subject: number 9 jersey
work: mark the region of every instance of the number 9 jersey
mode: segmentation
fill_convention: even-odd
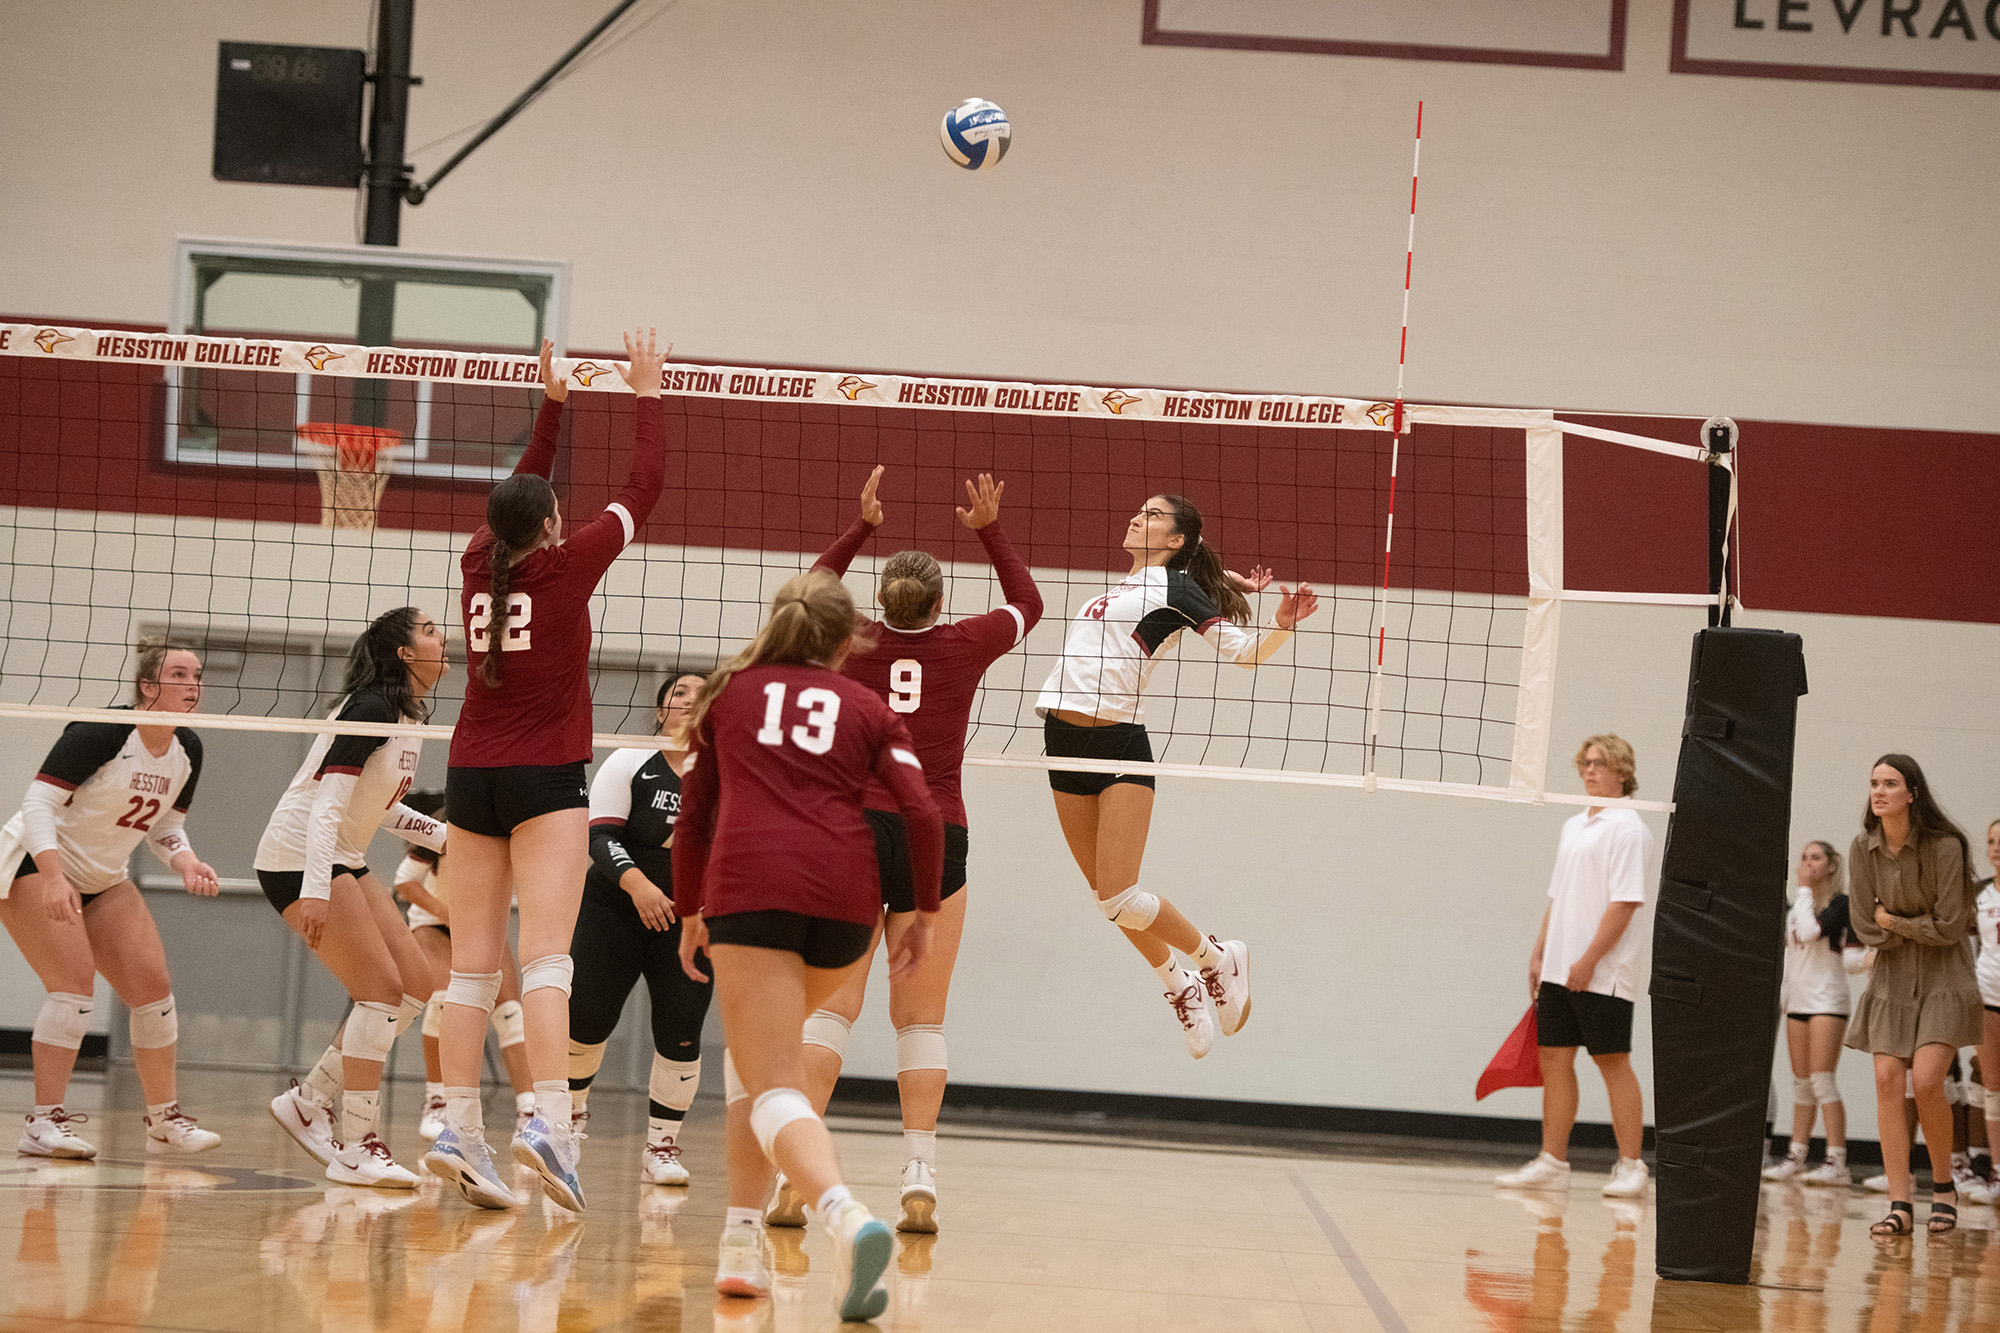
[[[682,805],[673,840],[673,876],[677,914],[719,916],[769,909],[868,925],[880,918],[881,900],[873,834],[861,811],[871,775],[887,785],[906,818],[920,910],[937,911],[943,852],[943,823],[903,723],[871,689],[826,669],[807,665],[758,665],[737,672],[710,705],[682,780]]]

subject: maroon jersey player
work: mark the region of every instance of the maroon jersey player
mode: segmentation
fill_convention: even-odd
[[[478,1098],[484,1031],[498,995],[511,896],[519,894],[522,1006],[538,1115],[515,1133],[514,1157],[537,1172],[549,1197],[575,1212],[583,1208],[567,1079],[570,948],[588,852],[586,764],[591,755],[592,715],[588,676],[589,600],[604,573],[652,510],[664,482],[664,418],[660,401],[662,356],[649,329],[625,335],[629,364],[620,371],[637,396],[635,437],[629,477],[614,503],[564,542],[562,514],[549,481],[567,378],[554,375],[548,342],[542,346],[542,380],[546,394],[531,443],[516,468],[488,497],[487,523],[474,535],[461,561],[469,677],[466,700],[452,741],[446,790],[451,852],[442,867],[452,909],[452,967],[440,1042],[447,1124],[424,1163],[481,1207],[509,1207],[515,1202],[486,1149]]]
[[[890,966],[898,974],[919,963],[929,945],[942,868],[944,826],[905,727],[888,705],[866,688],[837,674],[857,637],[852,599],[833,575],[817,569],[786,582],[755,642],[705,682],[688,722],[689,749],[672,857],[676,912],[682,917],[681,958],[690,975],[705,981],[693,958],[705,946],[713,967],[727,1045],[724,1067],[731,1201],[720,1252],[716,1286],[725,1294],[759,1296],[768,1292],[759,1207],[775,1164],[815,1205],[833,1240],[841,1318],[871,1319],[887,1305],[881,1278],[893,1245],[889,1230],[848,1194],[828,1132],[804,1095],[801,1026],[807,1014],[866,964],[881,903],[872,837],[861,806],[871,775],[888,787],[907,822],[917,909]]]
[[[946,1083],[945,1011],[965,915],[968,833],[960,780],[969,716],[984,672],[994,661],[1021,643],[1041,618],[1042,600],[1031,575],[997,520],[1004,485],[985,475],[966,483],[969,507],[956,510],[961,522],[976,533],[991,558],[1006,602],[995,610],[943,624],[944,578],[940,563],[926,551],[906,550],[890,556],[880,571],[881,620],[873,623],[875,648],[850,655],[842,674],[868,686],[904,720],[947,825],[941,909],[932,947],[921,967],[891,984],[890,1012],[897,1030],[898,1078],[906,1147],[899,1229],[927,1232],[936,1230],[936,1123]],[[863,1005],[867,973],[864,969],[805,1024],[808,1093],[822,1112],[841,1072],[845,1040]],[[872,788],[865,801],[876,838],[891,951],[911,906],[911,870],[902,823],[885,791]],[[877,467],[862,491],[860,516],[817,563],[839,576],[884,517],[876,492],[884,470]],[[781,1182],[766,1218],[775,1225],[803,1223],[803,1202]]]

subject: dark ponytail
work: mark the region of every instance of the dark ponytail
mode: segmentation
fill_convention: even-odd
[[[1218,553],[1201,539],[1203,520],[1198,508],[1184,496],[1164,493],[1161,497],[1172,510],[1175,522],[1174,531],[1185,538],[1184,545],[1165,563],[1168,570],[1183,570],[1211,599],[1225,618],[1239,626],[1248,624],[1253,617],[1249,601],[1228,576]]]
[[[429,705],[412,691],[408,666],[399,656],[399,650],[411,645],[424,616],[418,608],[406,606],[382,614],[354,641],[349,654],[342,689],[344,699],[363,689],[373,687],[380,690],[400,718],[429,721]]]
[[[539,542],[545,521],[555,515],[556,496],[547,479],[532,473],[521,473],[506,478],[492,489],[487,504],[487,525],[494,536],[489,551],[489,586],[490,608],[487,635],[488,647],[479,667],[480,680],[490,689],[500,686],[499,660],[506,641],[509,618],[508,599],[512,568]]]

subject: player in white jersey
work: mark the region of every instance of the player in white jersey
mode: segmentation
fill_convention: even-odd
[[[1043,721],[1048,756],[1148,763],[1154,758],[1140,717],[1141,696],[1157,661],[1190,628],[1234,664],[1252,669],[1269,659],[1318,605],[1311,586],[1284,589],[1271,631],[1255,632],[1246,592],[1260,592],[1272,582],[1269,572],[1254,567],[1248,579],[1225,569],[1218,553],[1202,541],[1202,516],[1184,496],[1160,494],[1150,497],[1130,522],[1122,545],[1133,561],[1127,579],[1086,605],[1071,623],[1063,652],[1036,702]],[[1104,915],[1122,930],[1160,977],[1191,1055],[1200,1059],[1212,1046],[1218,1016],[1224,1036],[1240,1030],[1251,1010],[1246,946],[1240,941],[1221,941],[1198,930],[1170,903],[1137,884],[1152,812],[1155,779],[1149,774],[1054,770],[1049,775],[1062,832]],[[1192,967],[1175,962],[1174,951],[1186,955]]]
[[[421,1028],[426,1074],[426,1097],[418,1131],[425,1142],[434,1142],[444,1127],[445,1105],[441,1067],[440,1035],[445,992],[450,976],[450,923],[440,868],[442,855],[414,845],[394,872],[394,894],[408,903],[407,926],[429,963],[431,992],[424,1008]],[[533,1116],[534,1095],[527,1063],[518,966],[511,947],[504,947],[499,998],[489,1018],[515,1098],[517,1129]],[[404,802],[424,815],[442,818],[444,791],[409,792]]]
[[[143,839],[192,894],[211,897],[219,891],[215,871],[196,856],[182,827],[200,776],[202,748],[193,730],[144,721],[150,715],[190,713],[200,705],[202,668],[195,651],[162,638],[139,643],[131,723],[71,723],[45,758],[16,815],[0,831],[0,920],[48,992],[33,1027],[34,1106],[17,1149],[23,1155],[89,1159],[98,1151],[71,1129],[86,1118],[67,1114],[62,1104],[93,1007],[94,976],[102,974],[129,1009],[134,1064],[146,1096],[147,1152],[194,1152],[214,1147],[221,1138],[179,1111],[176,1090],[177,1018],[163,946],[151,914],[130,876],[129,858]]]
[[[325,1165],[327,1180],[350,1185],[415,1188],[417,1176],[396,1163],[376,1131],[383,1065],[396,1037],[420,1016],[430,985],[429,966],[383,884],[367,869],[366,849],[379,828],[433,850],[443,847],[444,824],[400,804],[415,778],[422,742],[418,735],[330,734],[319,736],[273,812],[257,851],[254,865],[267,898],[345,988],[354,1003],[344,1025],[308,1079],[273,1098],[270,1113],[300,1145]],[[379,615],[351,648],[337,720],[392,725],[423,722],[429,714],[424,699],[449,668],[443,633],[430,616],[412,606]]]
[[[1782,998],[1789,1058],[1793,1076],[1793,1127],[1785,1156],[1763,1170],[1763,1179],[1774,1181],[1796,1180],[1807,1185],[1847,1188],[1853,1181],[1846,1163],[1845,1108],[1837,1085],[1836,1071],[1852,1005],[1845,954],[1849,936],[1847,895],[1842,891],[1842,856],[1829,842],[1814,840],[1801,853],[1792,909],[1787,916]],[[1814,1120],[1824,1115],[1827,1155],[1821,1166],[1808,1170],[1806,1161]]]
[[[1978,1056],[1980,1082],[1966,1085],[1980,1092],[1980,1109],[1986,1121],[1986,1138],[1989,1146],[2000,1146],[2000,890],[1992,877],[1981,881],[1975,903],[1975,930],[1978,947],[1975,972],[1982,1003],[1983,1034]],[[1995,869],[2000,872],[2000,819],[1990,823],[1986,833],[1986,856]],[[1969,1195],[1974,1203],[2000,1202],[2000,1182],[1977,1181]]]

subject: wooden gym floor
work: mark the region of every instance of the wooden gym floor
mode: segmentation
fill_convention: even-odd
[[[1601,1173],[1581,1169],[1569,1195],[1502,1194],[1489,1177],[1513,1159],[1460,1152],[1374,1153],[1221,1147],[981,1129],[940,1139],[941,1235],[899,1239],[884,1330],[1520,1330],[1772,1330],[2000,1329],[2000,1235],[1992,1209],[1973,1209],[1955,1237],[1877,1243],[1866,1234],[1880,1198],[1767,1186],[1756,1287],[1730,1288],[1660,1282],[1652,1275],[1652,1207],[1600,1199]],[[513,1213],[478,1212],[431,1181],[413,1195],[323,1187],[318,1171],[264,1113],[274,1079],[198,1072],[183,1075],[183,1103],[226,1142],[200,1159],[147,1158],[130,1072],[79,1078],[70,1109],[86,1111],[101,1160],[88,1165],[0,1156],[0,1330],[284,1330],[295,1333],[730,1329],[793,1333],[834,1328],[827,1242],[816,1232],[774,1232],[775,1299],[718,1302],[710,1284],[723,1210],[719,1101],[698,1101],[683,1143],[696,1183],[681,1191],[642,1186],[635,1177],[644,1106],[637,1093],[596,1097],[584,1173],[592,1209],[581,1222],[538,1198]],[[889,1127],[859,1120],[836,1122],[850,1181],[878,1215],[893,1219],[901,1142]],[[407,1164],[419,1157],[411,1084],[384,1099],[390,1142]],[[30,1098],[24,1074],[0,1075],[5,1135]]]

